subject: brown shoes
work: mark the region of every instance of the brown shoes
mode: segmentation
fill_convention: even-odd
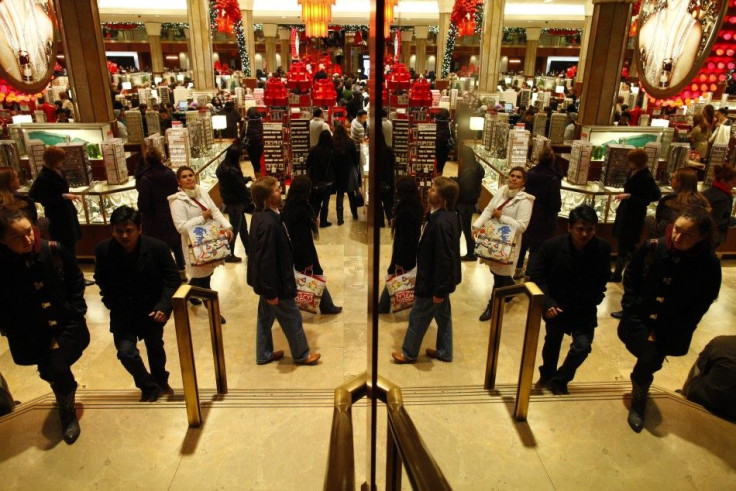
[[[305,359],[301,361],[296,361],[297,364],[304,365],[315,365],[317,362],[321,357],[321,355],[317,353],[310,353],[310,355]],[[280,353],[283,354],[283,352]]]
[[[283,356],[285,351],[281,350],[277,350],[277,351],[272,352],[272,354],[268,360],[264,362],[260,362],[257,364],[262,365],[263,365],[276,361],[280,360]]]
[[[443,357],[441,357],[436,349],[428,348],[425,351],[426,355],[432,358],[448,363],[452,361],[453,360]]]
[[[412,360],[404,356],[402,352],[400,351],[394,351],[396,352],[392,352],[392,356],[396,364],[410,364],[415,362],[417,360]]]

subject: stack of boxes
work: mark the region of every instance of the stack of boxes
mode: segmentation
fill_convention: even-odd
[[[76,187],[89,186],[91,179],[91,167],[86,148],[86,143],[79,142],[58,143],[56,146],[64,150],[65,156],[63,168],[66,179],[70,187]]]
[[[591,159],[592,155],[593,145],[588,141],[575,140],[572,145],[567,177],[568,181],[573,184],[579,185],[583,185],[587,184]]]
[[[516,166],[526,166],[530,135],[529,131],[521,129],[515,129],[510,131],[508,136],[507,155],[509,168]]]
[[[123,140],[118,138],[105,140],[101,143],[102,155],[108,184],[115,185],[127,183],[128,179],[128,173]]]
[[[628,159],[628,153],[636,147],[628,145],[623,145],[613,144],[608,146],[601,172],[601,182],[606,186],[618,188],[622,188],[626,181],[629,170]]]
[[[134,144],[143,144],[144,136],[142,116],[139,110],[130,110],[125,112],[125,117],[128,136],[127,143]]]
[[[167,129],[166,134],[166,138],[168,143],[169,155],[169,164],[172,169],[177,169],[182,166],[187,166],[190,164],[191,154],[191,144],[188,128],[176,127],[174,128]]]

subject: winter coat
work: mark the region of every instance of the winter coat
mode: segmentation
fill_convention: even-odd
[[[617,210],[613,230],[613,234],[620,244],[634,244],[638,243],[643,229],[647,206],[652,202],[660,199],[661,193],[648,168],[644,168],[629,176],[625,183],[623,192],[630,194],[628,198],[621,200]]]
[[[221,138],[231,139],[235,139],[239,138],[241,132],[239,128],[239,124],[241,120],[240,116],[237,111],[233,109],[233,110],[226,111],[222,114],[226,116],[226,127],[224,130],[220,130],[221,132]]]
[[[50,168],[44,166],[29,191],[29,195],[34,201],[43,205],[45,215],[49,222],[49,231],[52,239],[65,244],[74,244],[81,236],[81,228],[78,220],[77,211],[73,203],[69,200],[63,198],[63,194],[69,193],[69,186],[63,174],[59,174]]]
[[[259,115],[256,117],[247,119],[247,123],[246,136],[248,140],[248,147],[263,147],[263,122]]]
[[[512,252],[511,263],[506,265],[492,262],[489,262],[490,270],[497,275],[506,276],[511,276],[513,275],[520,252],[522,235],[528,226],[532,215],[533,205],[535,197],[520,190],[502,210],[501,223],[517,227],[514,239],[515,246]],[[498,191],[475,222],[472,227],[479,228],[491,221],[492,217],[493,211],[500,206],[508,199],[504,197],[508,186],[504,185]]]
[[[296,298],[296,282],[294,274],[294,263],[291,243],[285,227],[279,214],[271,209],[255,210],[251,223],[248,241],[250,249],[248,256],[247,275],[247,282],[253,289],[255,293],[268,299],[279,298]]]
[[[220,186],[219,190],[222,201],[225,205],[249,205],[252,201],[251,194],[246,185],[248,181],[245,177],[239,165],[233,165],[224,160],[217,168],[216,173]]]
[[[110,310],[110,332],[128,331],[142,338],[147,332],[147,327],[162,325],[148,317],[151,312],[160,311],[169,316],[172,311],[171,298],[181,284],[180,276],[169,247],[166,243],[151,237],[141,236],[136,251],[129,255],[113,237],[97,244],[95,251],[95,280],[99,287],[103,304]]]
[[[293,250],[294,268],[298,271],[303,271],[309,267],[317,274],[322,275],[324,273],[319,261],[313,238],[313,234],[317,229],[315,223],[315,214],[309,202],[305,201],[287,201],[281,215],[283,223],[287,229]]]
[[[195,225],[201,225],[205,223],[201,208],[182,190],[168,197],[174,224],[181,237],[182,250],[186,258],[186,272],[189,277],[198,278],[206,277],[212,274],[215,268],[221,264],[220,262],[207,264],[199,266],[192,266],[188,260],[189,246],[188,230]],[[196,185],[197,201],[212,212],[212,219],[219,223],[224,229],[232,229],[232,225],[222,214],[208,194]]]
[[[530,247],[535,248],[539,246],[546,240],[554,236],[556,231],[558,214],[561,208],[561,175],[549,166],[543,165],[537,165],[528,170],[524,191],[535,197],[530,222],[523,236],[523,241]]]
[[[138,208],[142,216],[142,228],[144,234],[163,241],[173,248],[177,247],[181,239],[179,233],[174,225],[167,197],[178,192],[178,183],[175,173],[165,165],[152,165],[142,172],[136,181],[136,187],[138,191]]]
[[[435,121],[436,125],[436,129],[435,152],[449,152],[449,140],[452,135],[452,132],[450,126],[450,120],[446,119],[441,119],[439,116]]]
[[[87,307],[84,298],[84,278],[73,256],[60,243],[43,240],[35,228],[36,249],[32,252],[21,256],[12,252],[4,246],[0,246],[0,269],[3,273],[3,279],[0,283],[0,309],[4,313],[0,317],[0,330],[7,338],[13,361],[19,365],[34,365],[46,357],[54,339],[75,360],[89,343],[89,335],[84,317]]]
[[[701,319],[718,296],[721,283],[721,264],[707,243],[703,241],[686,252],[677,251],[670,244],[671,227],[665,237],[643,244],[637,251],[625,271],[623,283],[624,293],[622,298],[623,316],[619,330],[625,330],[631,326],[644,325],[654,334],[654,339],[664,354],[675,356],[685,355],[689,348],[693,333]]]
[[[708,200],[711,206],[711,214],[716,224],[719,233],[718,242],[719,245],[726,240],[729,227],[736,226],[736,218],[732,217],[733,203],[733,196],[715,184],[702,193]]]
[[[394,234],[391,261],[388,270],[388,274],[394,274],[397,266],[400,266],[405,272],[415,268],[417,261],[417,254],[418,244],[420,237],[423,214],[421,206],[399,202],[394,211]]]
[[[350,144],[342,146],[336,146],[333,150],[333,164],[335,175],[335,187],[337,192],[350,193],[361,186],[360,177],[359,158],[354,146],[355,145]]]
[[[459,247],[460,235],[460,225],[457,213],[443,208],[429,215],[418,245],[417,258],[417,273],[415,287],[415,295],[427,298],[435,296],[443,298],[455,291],[456,287],[461,281],[461,272]]]
[[[462,150],[462,164],[459,171],[457,180],[459,187],[458,203],[468,205],[476,205],[480,197],[482,185],[482,180],[485,174],[483,168],[476,160],[472,148],[468,146],[464,146]]]
[[[678,193],[673,193],[660,199],[657,206],[655,215],[656,223],[656,233],[653,237],[658,237],[663,235],[669,225],[673,224],[683,210],[694,207],[699,207],[705,210],[710,204],[698,194],[693,194],[689,196],[686,203],[681,203],[678,199]]]
[[[709,342],[700,354],[693,367],[683,388],[682,393],[687,399],[702,405],[713,413],[736,421],[736,336],[730,336],[717,336]]]
[[[333,152],[332,148],[327,146],[317,146],[310,151],[308,155],[306,164],[307,172],[314,186],[318,183],[330,183],[330,191],[334,191],[334,184],[336,179]]]
[[[576,250],[569,233],[551,238],[543,243],[529,273],[531,280],[537,284],[545,295],[544,311],[557,306],[563,311],[556,318],[545,319],[547,324],[562,326],[568,334],[575,328],[585,329],[597,327],[597,306],[602,302],[610,274],[610,259],[611,247],[604,239],[594,236],[582,250]]]

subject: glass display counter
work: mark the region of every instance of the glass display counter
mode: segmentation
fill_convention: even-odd
[[[8,125],[10,136],[17,144],[21,157],[27,157],[25,143],[26,139],[34,139],[43,141],[44,145],[51,146],[67,142],[82,142],[87,144],[87,152],[90,159],[102,159],[100,143],[112,134],[109,123],[22,123]]]
[[[648,143],[659,143],[661,147],[660,150],[660,156],[666,156],[674,137],[674,129],[670,128],[643,126],[583,126],[581,134],[581,140],[588,141],[594,145],[592,160],[597,161],[601,161],[605,159],[606,151],[609,145],[630,145],[638,148],[642,148]]]

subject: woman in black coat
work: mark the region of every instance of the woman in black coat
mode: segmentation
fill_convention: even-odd
[[[659,200],[661,196],[660,190],[647,166],[647,155],[643,150],[637,149],[629,152],[628,159],[630,174],[624,185],[624,193],[616,195],[615,199],[620,201],[616,214],[613,230],[613,234],[618,243],[618,250],[616,267],[611,277],[611,282],[621,282],[623,270],[630,254],[632,254],[641,236],[646,216],[647,207],[651,202]]]
[[[264,148],[263,133],[263,123],[258,111],[252,107],[247,110],[247,125],[246,134],[248,155],[254,170],[254,173],[257,177],[261,172],[261,167],[260,163]]]
[[[711,187],[703,192],[703,194],[709,202],[711,207],[711,215],[715,222],[718,232],[716,242],[716,247],[724,242],[727,238],[728,228],[736,226],[736,219],[732,216],[733,204],[733,199],[732,190],[736,183],[736,172],[733,167],[725,165],[716,165],[714,168],[715,178]]]
[[[391,275],[396,274],[398,269],[407,272],[415,268],[417,259],[417,250],[423,217],[423,209],[416,181],[411,176],[400,176],[396,181],[396,187],[398,202],[394,210],[394,218],[392,226],[393,244],[391,261],[387,273]],[[390,298],[385,285],[379,300],[379,313],[385,314],[390,312]]]
[[[61,243],[72,255],[76,257],[76,243],[81,237],[81,229],[78,219],[77,211],[72,201],[82,201],[80,196],[69,192],[69,185],[62,170],[65,156],[64,150],[58,147],[47,147],[43,155],[44,165],[29,192],[29,196],[36,202],[41,203],[44,207],[45,216],[49,221],[49,231],[51,239]]]
[[[450,112],[443,108],[435,119],[436,129],[435,153],[437,168],[437,175],[442,175],[444,167],[446,163],[452,148],[450,140],[452,136]]]
[[[357,207],[354,191],[361,186],[360,180],[359,163],[359,158],[356,151],[355,145],[342,124],[337,124],[333,136],[334,147],[333,152],[333,159],[335,175],[336,201],[336,209],[338,225],[342,225],[344,222],[343,216],[344,204],[343,202],[344,196],[347,193],[350,208],[353,220],[358,220]]]
[[[251,194],[246,184],[253,179],[244,177],[240,164],[241,146],[234,144],[228,148],[225,157],[216,170],[216,174],[220,185],[219,189],[225,212],[229,216],[229,220],[233,227],[234,236],[230,244],[231,255],[224,261],[233,263],[242,262],[241,258],[235,256],[235,241],[239,233],[246,255],[248,254],[248,231],[245,213],[252,212],[253,208]]]
[[[178,192],[178,182],[174,171],[164,165],[162,154],[157,150],[152,148],[147,150],[145,154],[146,166],[136,178],[136,186],[138,193],[137,205],[142,217],[142,230],[144,234],[165,242],[173,251],[177,266],[181,275],[185,276],[185,262],[181,242],[181,237],[174,225],[167,197]]]
[[[318,232],[316,217],[310,204],[309,199],[312,188],[312,182],[310,178],[304,175],[293,178],[284,206],[282,214],[282,220],[288,231],[293,250],[294,266],[295,270],[302,272],[310,269],[316,275],[323,275],[324,273],[318,258],[314,242],[313,234]],[[342,307],[336,307],[326,286],[319,306],[321,314],[337,314],[342,311]]]
[[[333,225],[327,219],[330,196],[334,191],[335,175],[335,170],[333,144],[333,138],[329,130],[323,130],[320,134],[318,142],[316,146],[310,150],[306,163],[307,173],[311,180],[313,187],[310,201],[315,213],[319,213],[320,222],[318,227],[323,228]]]

